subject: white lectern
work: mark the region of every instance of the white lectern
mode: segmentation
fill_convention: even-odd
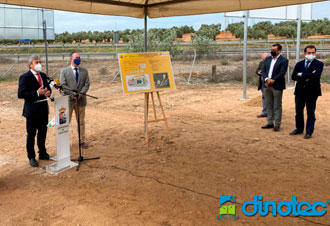
[[[53,127],[56,131],[56,147],[57,153],[56,157],[51,159],[56,161],[56,162],[46,166],[46,171],[53,174],[57,174],[73,167],[77,166],[78,164],[71,161],[70,156],[70,137],[69,126],[70,128],[69,121],[69,101],[68,96],[63,96],[55,98],[55,126]]]

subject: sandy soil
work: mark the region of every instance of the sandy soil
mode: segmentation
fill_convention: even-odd
[[[86,123],[89,148],[84,153],[84,157],[101,156],[100,160],[84,162],[77,173],[73,168],[56,176],[46,173],[44,168],[51,161],[39,161],[40,168],[29,167],[25,149],[25,119],[21,116],[23,101],[16,98],[17,82],[0,82],[0,225],[76,225],[84,226],[91,225],[158,225],[162,226],[219,225],[313,225],[330,225],[330,212],[321,217],[284,217],[262,216],[245,217],[240,208],[242,203],[252,199],[254,195],[262,195],[264,199],[277,201],[290,200],[293,195],[297,196],[299,201],[330,201],[330,111],[329,107],[330,85],[323,85],[323,96],[318,100],[316,129],[312,139],[306,141],[301,134],[295,137],[289,136],[289,132],[294,129],[294,101],[293,90],[285,90],[283,100],[283,120],[280,133],[259,128],[267,122],[255,116],[261,112],[261,96],[254,86],[247,89],[249,100],[243,101],[238,100],[242,95],[241,86],[224,84],[192,86],[179,85],[175,91],[160,93],[173,139],[169,140],[163,123],[150,124],[150,141],[147,145],[144,140],[143,119],[143,94],[123,96],[120,83],[98,80],[93,80],[89,94],[99,96],[98,100],[89,99]],[[216,217],[219,213],[219,195],[235,195],[237,199],[236,207],[239,219],[235,221],[219,221]],[[72,157],[78,157],[76,122],[71,124],[72,150]],[[56,155],[55,142],[55,133],[49,128],[47,140],[48,153]],[[53,115],[53,106],[51,106],[51,118]]]

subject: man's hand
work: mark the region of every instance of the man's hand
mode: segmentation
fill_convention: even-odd
[[[261,70],[259,70],[257,74],[260,76],[261,76],[262,72],[261,74]]]
[[[271,87],[274,83],[275,81],[272,79],[268,78],[266,82],[265,83],[265,87]]]
[[[46,87],[47,92],[46,90],[45,96],[48,97],[51,95],[51,92],[47,90],[47,89]]]
[[[44,95],[48,92],[50,92],[46,89],[48,88],[43,88],[43,86],[41,86],[37,91],[39,95]]]
[[[79,100],[81,100],[82,96],[83,95],[79,94],[78,99]]]

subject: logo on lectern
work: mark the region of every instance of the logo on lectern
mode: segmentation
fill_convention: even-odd
[[[65,111],[66,113],[66,109],[67,108],[63,107],[59,109],[59,124],[62,125],[60,124],[65,124],[67,120],[67,117]]]

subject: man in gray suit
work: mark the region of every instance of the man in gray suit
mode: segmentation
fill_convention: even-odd
[[[86,95],[82,95],[87,93],[90,85],[90,79],[89,81],[88,71],[84,68],[80,66],[80,54],[77,52],[72,52],[70,59],[71,65],[67,67],[62,69],[60,75],[60,81],[65,95],[69,95],[70,117],[70,123],[72,116],[73,110],[75,111],[76,119],[78,118],[77,113],[78,108],[79,110],[80,127],[81,145],[83,149],[89,147],[85,141],[85,108],[87,104]],[[78,105],[77,107],[76,102]]]

